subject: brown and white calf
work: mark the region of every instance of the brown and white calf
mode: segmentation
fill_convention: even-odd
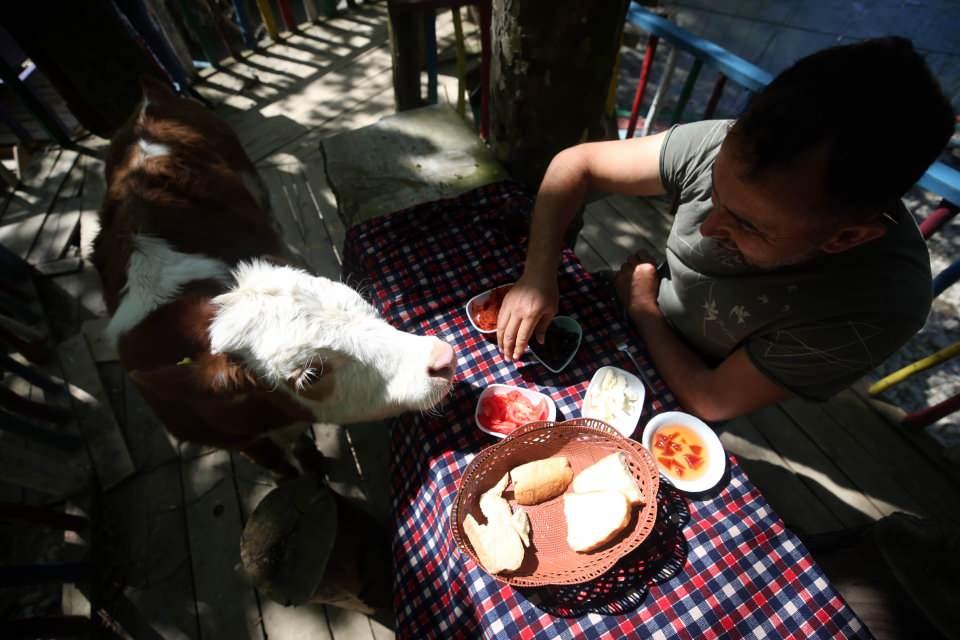
[[[161,82],[144,79],[144,104],[112,141],[106,166],[107,191],[101,213],[101,231],[94,244],[93,261],[100,274],[106,303],[111,315],[107,333],[116,340],[120,361],[171,433],[182,440],[242,451],[261,464],[281,473],[293,472],[275,436],[313,422],[348,424],[434,407],[449,390],[455,366],[453,348],[435,337],[411,335],[394,329],[352,288],[294,267],[272,219],[264,192],[254,167],[230,128],[199,103],[178,97]]]

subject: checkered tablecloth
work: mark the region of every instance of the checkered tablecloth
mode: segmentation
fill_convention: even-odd
[[[661,584],[651,584],[641,606],[623,615],[554,616],[536,607],[524,594],[489,577],[453,544],[449,519],[460,478],[473,455],[496,441],[475,427],[474,410],[478,394],[491,382],[532,386],[556,400],[559,419],[579,417],[579,402],[595,369],[606,364],[635,370],[617,346],[626,342],[656,388],[649,390],[641,426],[656,412],[676,407],[675,400],[651,367],[637,335],[625,323],[607,284],[590,277],[571,253],[564,253],[559,280],[561,294],[560,313],[575,317],[585,329],[582,345],[572,364],[560,374],[552,374],[528,356],[514,364],[502,360],[493,341],[471,329],[463,305],[472,296],[495,285],[512,282],[521,274],[531,198],[515,185],[500,182],[451,199],[418,206],[351,228],[346,242],[345,269],[389,321],[403,330],[436,335],[455,345],[459,356],[454,391],[435,415],[405,415],[393,425],[393,504],[396,528],[394,546],[397,635],[402,638],[561,638],[688,637],[703,638],[870,637],[866,630],[795,537],[731,458],[729,481],[714,498],[689,503],[690,519],[682,533],[687,545],[686,560],[680,572]]]

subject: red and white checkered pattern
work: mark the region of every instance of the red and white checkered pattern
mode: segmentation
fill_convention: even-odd
[[[393,427],[393,467],[397,633],[402,638],[500,637],[505,638],[706,638],[871,637],[805,550],[731,458],[730,481],[716,497],[690,503],[690,521],[683,533],[689,549],[683,571],[664,583],[650,585],[647,597],[636,610],[621,616],[590,614],[572,618],[555,617],[535,607],[521,592],[493,580],[457,549],[451,537],[449,517],[461,475],[474,454],[495,441],[475,427],[473,415],[478,394],[492,382],[534,387],[555,399],[559,420],[579,416],[579,402],[595,369],[609,364],[633,371],[632,362],[615,347],[625,341],[653,383],[640,424],[659,411],[676,408],[676,402],[652,368],[637,334],[624,321],[607,285],[589,276],[571,252],[564,252],[560,275],[560,313],[576,318],[584,328],[584,340],[573,362],[561,374],[552,374],[529,356],[511,364],[500,358],[495,341],[473,330],[463,312],[466,299],[493,286],[516,280],[522,267],[531,200],[518,186],[500,183],[380,218],[351,229],[346,242],[347,272],[367,291],[372,303],[398,328],[440,336],[458,349],[458,364],[454,390],[436,415],[405,415]]]

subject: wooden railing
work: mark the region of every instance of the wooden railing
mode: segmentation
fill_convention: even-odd
[[[649,33],[645,54],[628,124],[626,138],[635,135],[641,104],[645,96],[653,60],[660,42],[666,42],[670,47],[663,74],[651,102],[640,135],[649,134],[650,126],[660,109],[672,79],[679,51],[685,51],[695,58],[685,81],[670,119],[671,124],[682,121],[684,112],[703,66],[711,66],[720,71],[702,116],[705,120],[713,117],[717,105],[728,81],[742,87],[752,93],[764,87],[773,79],[773,75],[727,50],[686,30],[633,2],[627,12],[627,22]],[[938,161],[931,166],[918,182],[919,186],[938,195],[948,203],[960,204],[960,172]]]

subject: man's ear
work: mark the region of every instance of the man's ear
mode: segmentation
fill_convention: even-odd
[[[860,223],[850,224],[842,227],[836,231],[824,242],[820,244],[820,249],[826,253],[835,254],[843,252],[881,237],[887,232],[886,227],[880,220]]]

